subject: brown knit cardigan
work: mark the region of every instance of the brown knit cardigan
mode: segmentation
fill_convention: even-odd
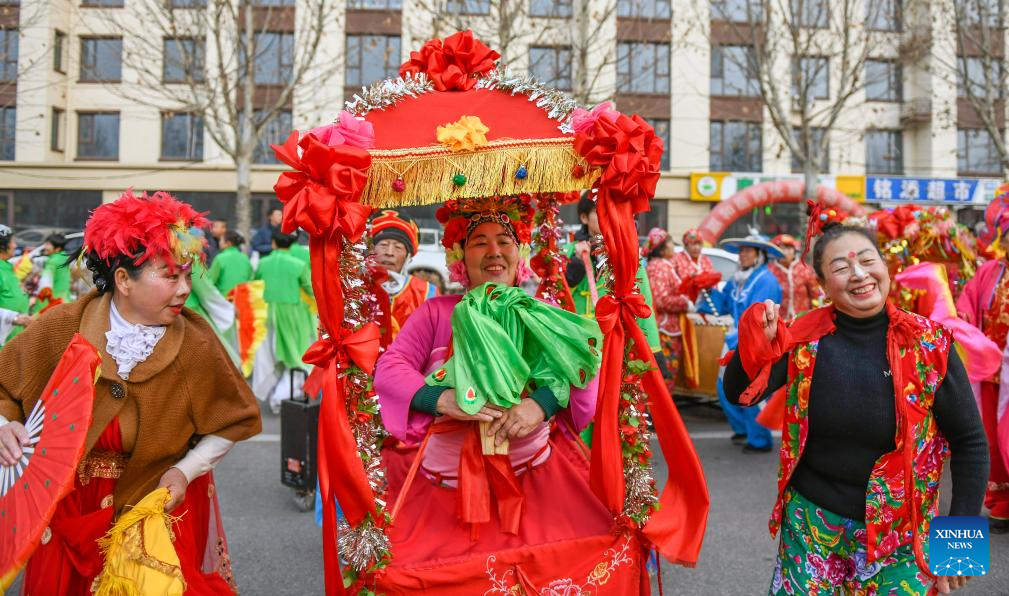
[[[79,332],[101,352],[102,360],[93,409],[93,419],[87,434],[86,450],[90,450],[113,417],[122,414],[124,442],[128,433],[135,434],[130,459],[116,485],[114,500],[117,512],[124,506],[135,504],[158,485],[161,476],[187,453],[191,439],[211,433],[236,442],[260,433],[261,425],[258,403],[245,380],[235,367],[209,324],[188,308],[169,327],[149,358],[134,368],[125,382],[117,374],[118,366],[106,350],[105,332],[110,329],[110,295],[99,295],[94,291],[75,302],[55,307],[46,312],[0,350],[0,414],[11,420],[24,421],[26,412],[30,412],[75,333]],[[112,385],[118,385],[122,390],[113,394]]]

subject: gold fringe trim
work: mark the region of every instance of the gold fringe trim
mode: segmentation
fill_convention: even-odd
[[[571,136],[553,139],[497,140],[472,152],[453,153],[442,147],[416,149],[371,151],[372,159],[368,183],[363,192],[361,202],[378,208],[439,203],[451,199],[548,192],[570,192],[590,189],[601,174],[599,168],[590,168],[574,150]],[[572,169],[580,164],[586,172],[580,179],[573,176]],[[523,164],[528,172],[525,179],[516,179],[516,173]],[[398,193],[392,186],[401,177],[406,188]],[[467,178],[461,187],[452,181],[459,173]]]

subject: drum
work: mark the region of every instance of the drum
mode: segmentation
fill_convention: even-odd
[[[697,349],[697,360],[699,372],[699,387],[689,388],[684,378],[686,354],[682,355],[675,390],[676,394],[690,397],[708,399],[717,399],[717,382],[719,370],[719,362],[722,352],[726,331],[732,324],[732,318],[727,316],[716,317],[694,313],[689,313],[687,317],[692,325]]]

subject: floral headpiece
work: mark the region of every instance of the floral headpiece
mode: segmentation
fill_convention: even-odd
[[[646,242],[642,250],[642,256],[646,258],[654,251],[668,242],[670,236],[667,231],[659,227],[653,227],[648,233]]]
[[[703,238],[700,229],[696,228],[692,228],[687,230],[683,233],[682,240],[683,245],[685,246],[692,243],[699,242],[703,243]]]
[[[210,224],[204,215],[196,211],[189,205],[164,192],[157,192],[151,196],[144,194],[136,197],[130,188],[115,201],[100,206],[93,211],[84,229],[84,253],[91,253],[107,263],[120,256],[134,257],[134,263],[139,265],[150,259],[162,258],[170,266],[176,263],[185,264],[204,257],[203,249],[205,242],[202,236],[192,233],[192,228],[200,228]]]
[[[804,249],[799,261],[804,260],[810,248],[812,239],[816,238],[822,234],[825,227],[831,224],[838,224],[843,223],[847,216],[844,212],[828,206],[819,201],[807,200],[808,223],[804,241]]]
[[[526,263],[529,253],[529,245],[531,241],[531,226],[534,212],[531,195],[512,196],[449,200],[436,213],[437,220],[445,227],[442,237],[442,244],[446,249],[446,261],[452,280],[467,286],[468,281],[463,260],[463,244],[475,228],[482,223],[493,222],[500,223],[520,246],[519,284],[527,278],[530,272]]]

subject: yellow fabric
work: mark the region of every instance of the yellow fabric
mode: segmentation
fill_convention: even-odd
[[[15,275],[19,281],[23,281],[33,270],[33,264],[31,260],[29,252],[22,253],[22,255],[14,266],[14,271]]]
[[[182,596],[186,589],[178,556],[172,543],[174,536],[171,530],[173,518],[164,511],[165,504],[171,499],[167,488],[159,488],[145,496],[137,505],[124,511],[108,533],[98,543],[105,556],[104,568],[98,579],[96,596]]]
[[[265,282],[261,280],[247,282],[249,290],[248,294],[250,306],[253,314],[253,338],[246,357],[242,363],[242,372],[247,377],[251,376],[256,354],[267,335],[267,323],[269,307],[264,298]]]
[[[437,127],[437,141],[453,152],[472,151],[477,148],[488,145],[486,134],[490,129],[482,123],[479,117],[473,116],[462,116],[459,120],[453,123]]]

